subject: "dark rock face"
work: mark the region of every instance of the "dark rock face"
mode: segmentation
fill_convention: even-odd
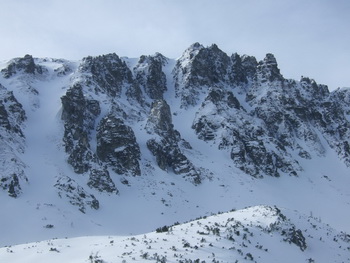
[[[238,100],[231,92],[220,89],[211,89],[208,94],[197,113],[192,126],[200,139],[207,141],[215,141],[220,149],[230,149],[230,156],[236,166],[245,172],[255,177],[260,177],[267,174],[275,177],[279,177],[281,172],[285,172],[291,175],[296,175],[301,169],[298,163],[290,160],[291,156],[285,152],[283,145],[273,138],[269,138],[269,134],[258,124],[256,119],[251,116],[240,104]]]
[[[283,80],[283,76],[280,73],[280,71],[278,67],[277,62],[274,56],[275,55],[268,53],[270,54],[267,54],[263,61],[260,61],[257,66],[256,77],[259,81],[263,83],[267,81],[272,82],[272,81]]]
[[[86,85],[95,87],[95,92],[99,92],[106,93],[110,96],[115,97],[121,96],[123,86],[132,84],[132,75],[131,70],[127,67],[126,63],[121,60],[115,53],[96,57],[91,57],[91,56],[84,58],[80,66],[79,71],[84,74],[89,74],[85,77]]]
[[[14,75],[18,73],[23,72],[27,74],[41,74],[45,71],[44,70],[41,66],[36,65],[32,56],[30,55],[26,55],[22,58],[19,58],[13,59],[7,67],[7,68],[1,70],[2,75],[3,74],[4,78],[9,78]]]
[[[102,192],[113,193],[118,193],[118,191],[108,172],[102,165],[95,152],[91,148],[90,143],[92,130],[94,130],[96,118],[100,115],[101,111],[99,102],[92,99],[87,99],[84,95],[82,85],[76,84],[67,91],[66,95],[61,98],[62,104],[62,119],[65,123],[65,130],[63,140],[65,144],[65,149],[69,156],[67,161],[73,168],[76,173],[81,174],[89,172],[89,177],[88,186]]]
[[[152,103],[151,110],[149,115],[147,124],[146,129],[147,129],[149,133],[155,133],[159,134],[163,136],[168,135],[166,136],[174,137],[172,119],[170,107],[166,102],[165,100],[157,100]]]
[[[295,229],[294,225],[293,227],[289,228],[288,231],[285,231],[282,233],[288,237],[284,238],[284,241],[295,244],[295,245],[299,247],[301,251],[303,251],[307,248],[307,244],[304,236],[301,230],[299,229]]]
[[[133,131],[129,126],[125,125],[122,119],[117,118],[110,114],[102,119],[97,129],[97,148],[96,153],[100,160],[109,164],[114,171],[119,174],[129,174],[135,176],[140,175],[139,158],[140,160],[140,151],[139,146],[136,141],[136,138]]]
[[[167,63],[167,59],[161,54],[158,53],[154,56],[141,56],[139,60],[137,65],[133,69],[135,77],[136,84],[140,86],[146,95],[147,95],[152,99],[163,99],[163,93],[167,90],[166,81],[166,76],[162,69],[165,64]]]
[[[230,79],[231,82],[234,83],[238,84],[243,83],[247,83],[248,79],[248,71],[247,68],[245,68],[241,57],[236,53],[234,53],[231,57],[232,64],[231,69],[232,74],[229,75]],[[255,71],[253,74],[249,74],[250,75],[254,75]],[[255,68],[255,66],[252,67]]]
[[[25,172],[26,165],[19,159],[19,154],[23,153],[25,148],[25,138],[23,132],[23,125],[26,119],[26,115],[22,106],[13,95],[13,92],[8,91],[5,87],[0,84],[0,161],[0,187],[5,191],[7,191],[8,195],[15,198],[19,196],[22,192],[21,184],[28,182]]]
[[[94,123],[96,118],[100,113],[99,103],[94,100],[89,100],[85,98],[83,93],[82,88],[79,84],[77,84],[67,91],[66,95],[61,98],[62,104],[62,118],[65,122],[65,127],[64,140],[66,152],[69,153],[68,162],[74,169],[75,173],[85,173],[91,168],[91,162],[96,162],[94,153],[90,150],[89,137],[90,132],[94,127]]]
[[[195,43],[188,49],[184,53],[182,57],[178,60],[173,72],[175,83],[175,88],[177,95],[181,97],[182,105],[185,108],[189,106],[193,106],[197,104],[201,93],[206,92],[207,88],[211,86],[215,86],[228,81],[227,78],[231,61],[229,57],[215,45],[208,48],[205,48],[198,43]]]
[[[1,176],[0,182],[0,186],[3,190],[7,191],[9,196],[15,198],[17,198],[22,192],[19,177],[15,174],[8,176]],[[23,177],[23,174],[22,175]]]
[[[170,167],[175,174],[180,174],[192,181],[195,185],[201,182],[200,176],[197,170],[184,154],[181,152],[181,137],[178,131],[174,130],[173,127],[170,109],[169,105],[163,100],[156,100],[152,105],[150,114],[146,128],[149,133],[157,133],[160,137],[148,140],[147,145],[148,148],[156,158],[156,162],[161,169],[166,171]]]
[[[21,104],[17,100],[14,96],[13,92],[7,91],[0,83],[0,126],[5,129],[11,133],[15,133],[22,138],[24,136],[21,128],[21,124],[26,120],[26,115]]]
[[[78,207],[79,211],[83,213],[87,212],[86,211],[87,206],[88,207],[95,210],[99,209],[99,202],[93,195],[86,192],[83,187],[82,187],[76,182],[72,179],[68,177],[62,177],[57,180],[57,181],[55,185],[54,185],[58,191],[58,195],[62,198],[67,198],[69,202],[73,205]]]
[[[89,177],[89,180],[87,184],[90,187],[96,189],[101,192],[104,192],[117,194],[119,192],[118,191],[114,183],[111,178],[109,173],[107,169],[101,170],[95,169],[91,169]]]
[[[215,44],[207,48],[205,48],[199,44],[195,43],[185,51],[181,58],[177,62],[173,71],[175,83],[175,88],[177,96],[180,96],[182,101],[182,107],[194,106],[199,103],[199,99],[202,94],[207,94],[208,88],[219,88],[227,86],[236,87],[240,89],[246,89],[249,80],[250,80],[255,76],[257,69],[257,63],[255,58],[246,56],[241,57],[235,53],[230,57],[218,48]]]
[[[241,62],[243,69],[243,71],[249,81],[249,79],[253,79],[256,73],[258,63],[255,57],[251,56],[243,55],[241,58]]]

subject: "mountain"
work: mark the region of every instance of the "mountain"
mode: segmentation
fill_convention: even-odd
[[[333,91],[309,78],[303,77],[298,81],[283,78],[274,55],[268,54],[259,62],[254,57],[235,53],[229,56],[215,45],[207,47],[195,42],[177,59],[170,59],[158,53],[133,59],[110,54],[75,61],[27,56],[0,63],[0,140],[2,165],[0,171],[1,224],[4,228],[0,241],[1,246],[48,239],[92,235],[134,235],[148,233],[162,226],[235,209],[245,212],[244,207],[255,207],[266,220],[281,211],[295,211],[303,220],[301,227],[296,228],[297,215],[285,226],[278,227],[279,238],[298,244],[306,242],[301,251],[306,260],[316,258],[307,243],[309,239],[307,232],[314,231],[307,222],[307,217],[331,225],[332,236],[342,236],[344,243],[348,242],[350,196],[348,191],[350,158],[350,89],[344,88]],[[320,234],[328,250],[334,247],[326,237],[325,225],[319,225]],[[339,250],[339,262],[348,260],[343,251],[345,244]],[[254,256],[256,262],[278,262],[270,257],[258,259]],[[256,224],[255,233],[264,233]],[[293,242],[293,235],[302,240]],[[254,216],[247,212],[247,219]]]

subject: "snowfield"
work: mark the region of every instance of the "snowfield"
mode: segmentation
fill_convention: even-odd
[[[339,232],[322,223],[320,219],[302,215],[291,211],[284,211],[268,206],[256,206],[240,210],[211,216],[181,224],[160,227],[154,232],[131,236],[101,236],[55,239],[20,245],[4,247],[0,249],[1,259],[7,262],[104,262],[242,262],[344,262],[350,260],[350,236]]]

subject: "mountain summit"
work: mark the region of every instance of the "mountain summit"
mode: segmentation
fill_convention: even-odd
[[[303,213],[314,213],[345,231],[350,201],[348,191],[350,159],[350,90],[345,88],[329,92],[328,88],[305,76],[298,80],[284,79],[273,54],[267,54],[263,60],[257,61],[255,57],[235,53],[229,56],[215,44],[208,47],[195,43],[185,50],[180,59],[172,60],[158,53],[133,59],[110,54],[75,61],[27,56],[13,59],[0,65],[0,152],[2,164],[0,168],[0,195],[4,205],[1,222],[10,229],[0,239],[2,245],[56,236],[115,233],[119,234],[148,232],[158,225],[182,221],[221,210],[257,205],[275,205],[297,210]],[[23,213],[33,215],[29,221],[17,229]]]

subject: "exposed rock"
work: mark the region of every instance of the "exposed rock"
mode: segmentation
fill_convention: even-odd
[[[26,119],[26,115],[22,106],[13,95],[13,92],[8,91],[5,87],[0,84],[0,161],[0,187],[5,191],[7,191],[8,195],[15,198],[19,196],[22,192],[21,184],[28,182],[25,172],[26,165],[22,161],[19,156],[19,154],[23,153],[25,149],[25,138],[23,132],[23,126]]]
[[[69,74],[73,73],[73,68],[72,70],[71,64],[70,62],[62,59],[58,60],[56,59],[52,59],[53,62],[59,63],[62,65],[54,70],[54,71],[57,75],[58,76],[65,76]]]
[[[59,178],[54,186],[56,187],[58,191],[58,195],[62,198],[67,198],[69,202],[73,205],[78,207],[79,211],[83,213],[87,212],[86,211],[87,206],[88,207],[95,210],[99,209],[99,201],[93,196],[95,195],[90,194],[84,190],[84,188],[80,186],[77,182],[67,176],[64,176]]]
[[[164,100],[156,100],[152,105],[146,128],[149,133],[154,133],[160,136],[156,138],[148,140],[147,143],[148,148],[156,158],[156,162],[161,169],[167,171],[169,166],[175,174],[181,174],[190,180],[195,184],[199,184],[201,181],[199,172],[182,152],[179,145],[182,143],[181,137],[179,132],[173,129],[170,107]]]
[[[230,156],[236,166],[246,173],[256,177],[260,177],[267,175],[279,177],[281,173],[286,173],[290,175],[297,175],[302,170],[297,161],[292,159],[291,155],[287,152],[282,143],[271,136],[272,132],[266,129],[266,126],[262,126],[261,122],[244,109],[232,92],[222,89],[214,88],[209,91],[207,96],[199,109],[193,122],[192,127],[195,131],[200,139],[207,141],[211,140],[215,141],[220,149],[230,149]],[[271,121],[273,125],[277,120]]]
[[[263,83],[267,81],[272,82],[277,80],[281,80],[282,81],[284,79],[282,75],[281,76],[280,71],[278,67],[277,62],[273,54],[268,53],[264,59],[264,60],[259,62],[257,66],[256,77],[259,81]]]
[[[243,69],[243,70],[246,75],[248,80],[252,80],[256,74],[257,68],[258,63],[255,57],[251,56],[243,55],[241,59],[242,62],[241,62]]]
[[[20,183],[20,180],[17,174],[13,174],[9,176],[1,176],[0,179],[0,186],[3,190],[7,191],[9,196],[15,198],[17,198],[20,194],[21,196],[22,191]],[[24,175],[22,172],[21,177],[24,177]]]
[[[21,127],[22,123],[26,120],[26,114],[21,104],[17,100],[14,96],[12,91],[7,91],[5,87],[0,84],[0,126],[6,129],[10,133],[14,133],[21,137],[24,137],[23,132]]]
[[[99,124],[97,130],[97,148],[96,153],[100,160],[109,164],[110,166],[116,173],[137,176],[141,174],[140,167],[139,168],[140,151],[139,146],[136,141],[136,138],[133,131],[129,126],[125,125],[122,119],[114,117],[111,113],[109,115],[103,118]]]
[[[159,134],[163,136],[168,136],[173,137],[173,128],[171,112],[170,107],[166,102],[165,100],[156,100],[152,103],[150,113],[148,117],[146,128],[149,133],[155,133]]]
[[[292,227],[287,230],[289,231],[285,231],[282,233],[288,237],[284,238],[284,241],[291,243],[293,243],[300,248],[301,251],[303,251],[307,248],[307,244],[304,236],[301,230],[299,229],[295,229],[295,228],[293,225]]]
[[[228,72],[229,74],[229,67],[231,64],[231,60],[229,56],[218,48],[215,44],[208,48],[205,48],[196,42],[190,48],[186,50],[182,56],[177,62],[173,71],[175,82],[175,86],[176,94],[181,97],[182,107],[195,106],[198,102],[201,94],[206,92],[209,87],[216,86],[229,81]]]
[[[8,64],[7,68],[2,69],[1,72],[3,74],[4,78],[9,78],[14,75],[18,73],[23,72],[27,74],[42,74],[44,71],[43,67],[40,66],[35,64],[33,57],[30,55],[26,55],[22,58],[18,58],[14,59]]]
[[[154,56],[141,56],[139,60],[137,65],[133,69],[135,77],[135,81],[142,89],[151,99],[163,99],[163,93],[167,90],[166,81],[166,75],[162,70],[163,66],[167,63],[167,59],[161,54],[158,53]]]
[[[89,187],[94,188],[100,191],[100,192],[104,192],[117,194],[119,192],[118,191],[114,183],[111,178],[107,169],[99,170],[95,169],[91,169],[88,183],[87,183]]]
[[[69,155],[68,162],[74,169],[75,173],[83,173],[88,171],[91,166],[91,162],[97,162],[95,154],[91,151],[89,141],[89,135],[92,128],[93,130],[96,117],[100,114],[99,102],[94,100],[89,100],[85,98],[83,93],[82,88],[79,84],[76,84],[67,91],[66,95],[61,98],[62,104],[62,118],[65,122],[65,129],[63,141],[64,141],[66,151]]]
[[[244,67],[242,59],[237,53],[234,53],[231,57],[232,65],[231,72],[232,72],[229,76],[232,83],[238,84],[238,85],[242,83],[247,83],[248,81],[248,76],[253,75],[254,75],[255,72],[252,74]],[[254,64],[253,69],[255,69],[255,65]]]
[[[126,63],[119,58],[115,53],[111,54],[94,57],[91,56],[84,58],[79,68],[79,70],[85,77],[84,81],[88,86],[92,86],[95,90],[95,92],[100,92],[105,93],[113,97],[117,97],[121,96],[122,90],[124,87],[129,88],[132,86],[132,75],[131,70],[127,67]]]

